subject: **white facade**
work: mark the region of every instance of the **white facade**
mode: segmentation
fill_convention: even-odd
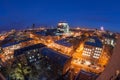
[[[99,59],[102,52],[102,48],[90,46],[89,47],[85,46],[83,51],[82,55],[90,58]]]
[[[106,38],[105,37],[104,43],[110,45],[115,46],[115,40],[114,39]]]
[[[69,33],[69,27],[68,23],[60,22],[62,23],[58,23],[57,30],[62,31],[64,33]]]

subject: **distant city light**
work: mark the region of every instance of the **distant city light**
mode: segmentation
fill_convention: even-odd
[[[99,28],[103,31],[104,31],[104,27],[102,26]]]
[[[45,27],[27,29],[27,30],[18,32],[13,30],[12,31],[7,33],[0,36],[0,40],[3,41],[3,39],[6,43],[1,42],[0,53],[0,59],[1,57],[0,64],[0,73],[3,72],[4,66],[9,69],[9,64],[11,66],[12,64],[11,70],[8,70],[7,76],[8,75],[10,75],[11,80],[15,78],[15,79],[19,79],[23,80],[23,78],[19,78],[19,76],[23,76],[29,74],[30,76],[31,77],[27,76],[32,80],[39,79],[39,76],[44,76],[42,72],[45,72],[46,76],[45,75],[46,79],[55,76],[55,78],[56,78],[62,75],[66,75],[61,77],[63,78],[67,78],[64,80],[79,80],[78,77],[81,80],[86,80],[95,78],[92,75],[94,74],[98,76],[103,72],[107,65],[110,58],[111,58],[113,49],[115,47],[116,43],[116,39],[117,35],[115,33],[115,35],[111,32],[104,31],[104,27],[100,25],[100,30],[89,28],[91,29],[78,27],[72,28],[71,29],[68,23],[61,22],[57,24],[56,28],[43,28]],[[17,69],[24,72],[26,74],[20,74],[18,77],[16,74],[20,73]],[[33,74],[34,71],[39,74]],[[83,75],[84,79],[81,78],[81,75]],[[8,41],[10,37],[10,42],[6,41],[7,39]],[[52,75],[48,75],[49,72]],[[88,74],[86,73],[90,73],[90,77]],[[89,77],[87,79],[86,75],[87,76]],[[107,79],[103,79],[101,80],[105,80]],[[81,72],[84,71],[84,73]],[[119,71],[116,72],[119,73]],[[77,75],[80,74],[80,76]],[[3,65],[6,64],[8,65]]]
[[[79,27],[75,28],[79,30],[81,28]]]

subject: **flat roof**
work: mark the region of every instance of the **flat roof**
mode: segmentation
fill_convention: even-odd
[[[112,35],[108,34],[103,34],[101,35],[107,38],[115,39],[115,34]]]
[[[101,41],[98,37],[89,37],[89,39],[93,39],[95,42],[88,41],[84,43],[87,45],[89,45],[102,48],[103,46],[103,45]]]
[[[14,45],[19,44],[19,43],[32,40],[32,38],[27,38],[27,39],[16,42],[13,42],[2,45],[2,49],[3,48]]]
[[[71,47],[73,45],[71,43],[66,40],[68,39],[62,39],[54,42],[60,45],[66,46],[67,47]]]
[[[96,80],[96,79],[99,75],[91,72],[83,71],[85,70],[80,70],[77,75],[75,79],[76,80],[80,80],[84,79],[86,80],[90,80],[93,79],[91,80]]]
[[[38,31],[40,32],[35,32],[35,34],[41,35],[45,36],[46,34],[46,32],[44,31]]]
[[[68,56],[53,50],[49,48],[42,48],[41,50],[41,54],[44,56],[46,56],[51,60],[56,63],[61,65],[63,67],[66,62],[67,61],[71,59],[72,58]]]
[[[23,54],[23,52],[34,49],[39,48],[45,47],[45,45],[40,43],[38,44],[37,44],[29,46],[19,49],[15,50],[14,52],[14,56],[17,56]]]

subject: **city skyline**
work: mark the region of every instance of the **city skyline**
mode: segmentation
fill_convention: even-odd
[[[27,1],[21,0],[18,1],[14,0],[9,1],[7,0],[0,0],[0,11],[1,9],[0,18],[0,27],[1,31],[4,30],[13,29],[11,28],[19,29],[23,29],[27,27],[27,26],[31,26],[34,23],[40,25],[54,26],[55,27],[57,22],[63,21],[67,22],[71,25],[69,26],[76,26],[74,27],[81,26],[91,28],[96,28],[100,29],[101,26],[104,26],[105,30],[109,30],[115,32],[120,32],[119,28],[120,24],[119,23],[120,17],[120,13],[119,9],[120,5],[119,6],[119,1],[114,1],[112,0],[108,2],[109,1],[99,0],[101,1],[91,0],[80,1],[78,0],[62,0],[58,1],[54,0],[51,1],[47,0],[35,0],[37,1],[30,0],[32,1],[25,0]]]
[[[120,78],[119,59],[119,44],[118,39],[119,41],[119,35],[118,33],[114,33],[102,30],[91,29],[85,28],[74,28],[70,29],[68,23],[60,22],[58,24],[56,29],[52,28],[34,28],[35,25],[33,23],[33,27],[31,29],[21,30],[12,30],[1,34],[0,39],[0,69],[1,74],[7,79],[18,80],[29,80],[27,79],[34,80],[41,80],[45,79],[52,80],[111,80],[109,79],[115,80],[119,80]],[[109,76],[106,78],[105,74]],[[108,74],[110,70],[111,74]]]

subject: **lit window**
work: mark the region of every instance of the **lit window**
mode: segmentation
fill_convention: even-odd
[[[85,53],[81,54],[85,56],[86,54]]]
[[[90,53],[91,52],[88,52],[88,56]]]
[[[10,57],[13,58],[13,55]]]
[[[7,59],[10,59],[10,57],[7,57]]]
[[[89,49],[86,50],[89,51]]]
[[[35,52],[36,52],[35,48],[34,51]]]
[[[31,57],[34,58],[34,56]]]
[[[40,57],[37,58],[40,59]]]
[[[91,54],[87,55],[90,56],[90,55]]]
[[[38,56],[40,55],[38,54],[37,54]]]
[[[99,56],[95,56],[94,54],[93,58],[97,58],[98,60]]]
[[[31,57],[28,58],[31,59]]]
[[[27,53],[30,54],[30,52]]]

